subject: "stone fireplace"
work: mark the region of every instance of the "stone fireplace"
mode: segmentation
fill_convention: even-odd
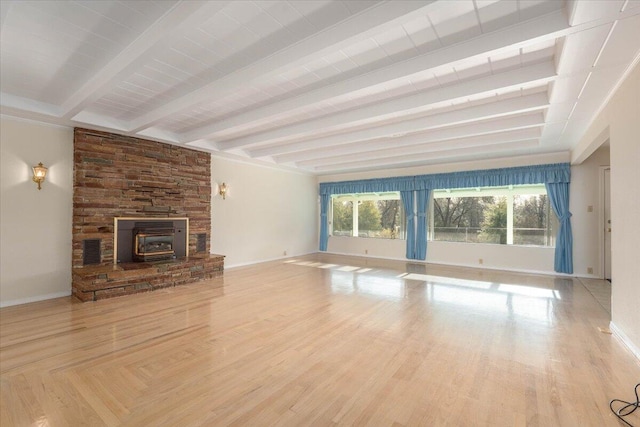
[[[172,145],[110,133],[76,128],[74,134],[73,255],[73,293],[83,301],[146,291],[221,275],[223,268],[223,256],[209,254],[211,233],[211,207],[210,154]]]

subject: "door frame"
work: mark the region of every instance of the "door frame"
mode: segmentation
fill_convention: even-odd
[[[599,166],[599,198],[598,221],[599,234],[598,232],[600,268],[599,277],[601,279],[605,279],[605,223],[605,178],[604,180],[605,170],[611,170],[610,164],[607,166]]]

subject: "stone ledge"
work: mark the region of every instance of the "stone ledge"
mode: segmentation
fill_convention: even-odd
[[[151,291],[180,285],[221,276],[224,270],[224,256],[213,254],[197,255],[171,260],[137,263],[126,263],[114,265],[106,265],[86,266],[72,269],[72,292],[75,297],[84,302]]]

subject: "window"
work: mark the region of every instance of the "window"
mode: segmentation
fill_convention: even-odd
[[[519,245],[555,246],[555,238],[559,226],[557,218],[551,207],[545,190],[545,194],[524,194],[514,195],[513,213],[514,217],[513,239],[513,243]]]
[[[334,236],[353,236],[353,201],[349,200],[336,200],[334,197],[333,204],[333,213],[332,217],[333,231]]]
[[[332,204],[331,227],[333,236],[347,236],[392,239],[404,239],[405,218],[399,192],[390,192],[388,193],[363,193],[332,196]]]
[[[430,240],[483,243],[548,246],[555,246],[555,237],[558,226],[557,218],[551,209],[544,185],[524,185],[519,186],[442,190],[435,190],[430,215]]]

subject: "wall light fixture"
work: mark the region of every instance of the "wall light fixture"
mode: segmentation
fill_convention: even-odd
[[[228,191],[226,184],[223,182],[219,187],[218,192],[219,190],[219,195],[221,195],[224,201],[225,198],[226,200],[227,189]]]
[[[37,183],[38,187],[38,190],[41,190],[41,183],[45,181],[45,178],[48,170],[45,166],[44,168],[42,161],[36,166],[32,166],[33,174],[32,180]]]

